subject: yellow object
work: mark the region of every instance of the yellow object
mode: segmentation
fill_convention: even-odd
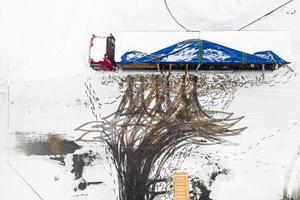
[[[186,172],[175,172],[172,177],[173,179],[174,192],[175,200],[188,200],[190,199],[189,192],[189,186],[188,173]]]

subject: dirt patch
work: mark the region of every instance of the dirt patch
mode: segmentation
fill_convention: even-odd
[[[40,135],[32,134],[16,133],[16,141],[17,143],[16,148],[26,153],[26,155],[65,155],[70,153],[74,153],[76,150],[80,148],[80,146],[74,141],[68,140],[64,138],[60,135],[56,134]]]

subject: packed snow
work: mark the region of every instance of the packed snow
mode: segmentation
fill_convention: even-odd
[[[116,199],[118,192],[116,175],[109,154],[103,144],[83,142],[79,144],[84,147],[74,153],[83,154],[92,150],[103,156],[101,160],[85,168],[83,173],[88,181],[103,181],[105,184],[91,185],[84,191],[73,190],[79,184],[73,179],[71,154],[67,156],[65,167],[46,156],[27,156],[14,148],[16,141],[15,132],[46,135],[50,133],[63,134],[75,139],[82,134],[74,130],[83,123],[105,116],[113,112],[117,106],[119,93],[116,77],[127,76],[131,72],[95,72],[87,66],[88,48],[91,33],[106,35],[112,31],[116,39],[116,57],[119,58],[125,52],[133,49],[145,52],[153,52],[176,42],[198,37],[251,53],[264,49],[272,50],[293,64],[288,67],[281,68],[273,72],[266,72],[265,80],[271,83],[237,88],[230,104],[223,109],[245,117],[237,126],[248,127],[241,135],[229,138],[229,142],[223,145],[203,146],[194,149],[192,156],[181,162],[180,169],[199,176],[206,182],[213,168],[208,164],[218,161],[221,169],[228,169],[228,174],[220,174],[211,186],[211,198],[215,200],[266,200],[281,200],[286,176],[293,160],[295,161],[288,190],[289,195],[299,182],[299,168],[300,162],[296,155],[299,151],[300,133],[300,79],[298,74],[300,65],[299,12],[299,1],[295,1],[264,19],[250,26],[244,31],[234,31],[286,1],[281,0],[231,1],[168,1],[170,8],[178,19],[189,29],[204,30],[200,32],[175,32],[183,30],[171,19],[161,0],[148,1],[122,0],[102,1],[91,0],[79,2],[54,0],[41,2],[33,0],[17,1],[0,0],[0,143],[0,200],[70,199],[75,200]],[[94,113],[90,108],[91,104],[85,93],[90,84],[102,106],[98,107]],[[261,72],[252,72],[244,71],[231,74],[231,76],[255,80],[261,76]],[[210,155],[209,159],[205,159],[205,155]],[[206,72],[210,75],[216,72]]]

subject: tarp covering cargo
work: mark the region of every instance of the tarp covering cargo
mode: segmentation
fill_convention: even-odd
[[[263,51],[255,52],[254,55],[255,55],[262,58],[266,59],[271,60],[275,63],[281,65],[288,64],[288,62],[283,59],[276,54],[272,51],[268,50],[270,51]]]
[[[272,65],[276,64],[280,65],[289,64],[287,62],[271,51],[266,51],[258,52],[255,54],[251,54],[240,51],[230,48],[211,42],[204,40],[194,39],[190,39],[175,44],[155,52],[148,54],[136,51],[131,51],[127,52],[121,57],[121,61],[118,63],[123,65],[130,64],[196,64],[219,65],[232,65],[255,64],[261,64]]]

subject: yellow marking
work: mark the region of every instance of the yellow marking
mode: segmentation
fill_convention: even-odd
[[[174,172],[172,178],[173,178],[174,192],[175,200],[188,200],[190,199],[189,192],[189,186],[188,173],[186,172]]]

